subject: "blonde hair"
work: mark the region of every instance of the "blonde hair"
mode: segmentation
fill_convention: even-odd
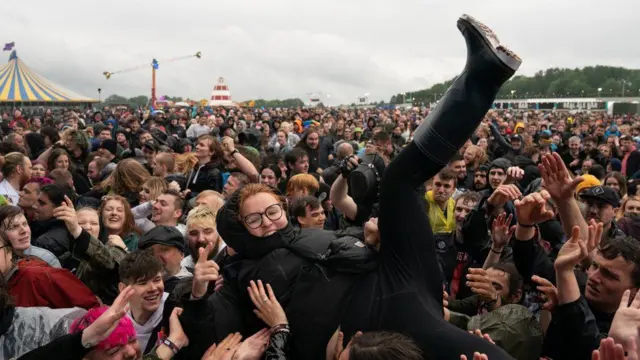
[[[197,202],[202,199],[210,196],[215,198],[213,206],[209,206],[216,214],[219,210],[224,204],[225,203],[223,195],[216,191],[212,190],[203,190],[197,197],[196,195],[195,201]]]
[[[145,185],[149,188],[149,200],[156,200],[159,195],[160,195],[168,189],[168,185],[167,181],[163,178],[151,176],[143,183],[143,189]]]
[[[294,192],[299,191],[306,191],[308,195],[314,195],[319,189],[319,183],[317,179],[313,175],[307,174],[296,174],[288,181],[286,191],[287,196],[291,196]]]
[[[216,227],[216,212],[210,207],[206,205],[199,205],[193,209],[189,212],[186,220],[187,229],[199,225],[203,227]]]
[[[290,122],[284,121],[280,124],[279,130],[282,130],[288,133],[292,130],[293,127]]]
[[[198,159],[194,152],[189,152],[191,153],[178,154],[175,159],[175,168],[176,172],[180,173],[183,175],[188,176],[198,164]]]
[[[631,200],[640,202],[640,196],[634,195],[627,195],[622,202],[618,210],[615,218],[618,220],[624,217],[624,215],[627,203]]]

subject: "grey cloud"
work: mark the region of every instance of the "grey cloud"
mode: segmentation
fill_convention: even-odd
[[[332,96],[328,103],[349,103],[368,91],[374,100],[387,100],[393,93],[420,89],[456,76],[464,64],[465,46],[455,27],[456,18],[466,11],[495,29],[502,41],[525,59],[520,73],[527,74],[552,66],[576,67],[597,64],[640,68],[640,48],[631,45],[629,40],[640,37],[636,16],[640,8],[638,0],[610,0],[606,5],[575,0],[493,0],[479,1],[359,0],[325,1],[290,0],[180,1],[114,0],[107,3],[75,0],[48,1],[32,0],[25,3],[10,2],[4,5],[3,42],[16,41],[19,55],[32,69],[74,91],[95,97],[97,87],[103,88],[103,96],[114,93],[129,96],[150,93],[150,73],[147,69],[114,76],[110,81],[105,80],[101,73],[148,63],[154,56],[160,60],[202,51],[203,59],[161,64],[158,74],[158,93],[190,97],[195,99],[208,98],[217,78],[223,75],[232,89],[234,99],[304,97],[306,93],[319,91]]]

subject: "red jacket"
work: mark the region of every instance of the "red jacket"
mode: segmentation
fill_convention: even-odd
[[[77,307],[88,309],[101,305],[91,290],[68,270],[50,267],[47,263],[37,258],[30,257],[18,261],[17,268],[8,281],[9,292],[16,307],[33,307],[68,308]]]

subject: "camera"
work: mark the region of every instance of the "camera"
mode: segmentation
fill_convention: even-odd
[[[364,208],[373,209],[375,204],[378,203],[379,189],[381,179],[386,166],[382,157],[376,154],[366,155],[362,158],[358,160],[358,164],[354,169],[351,161],[352,157],[345,158],[340,167],[342,175],[348,179],[349,189],[349,194],[353,199],[355,203]]]

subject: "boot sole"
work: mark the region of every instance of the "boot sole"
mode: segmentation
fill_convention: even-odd
[[[486,25],[472,17],[464,13],[458,20],[458,27],[462,32],[464,29],[464,25],[459,22],[463,22],[475,29],[490,48],[496,57],[506,66],[513,70],[514,72],[518,70],[522,62],[521,58],[512,51],[500,44],[500,42],[496,34]]]

